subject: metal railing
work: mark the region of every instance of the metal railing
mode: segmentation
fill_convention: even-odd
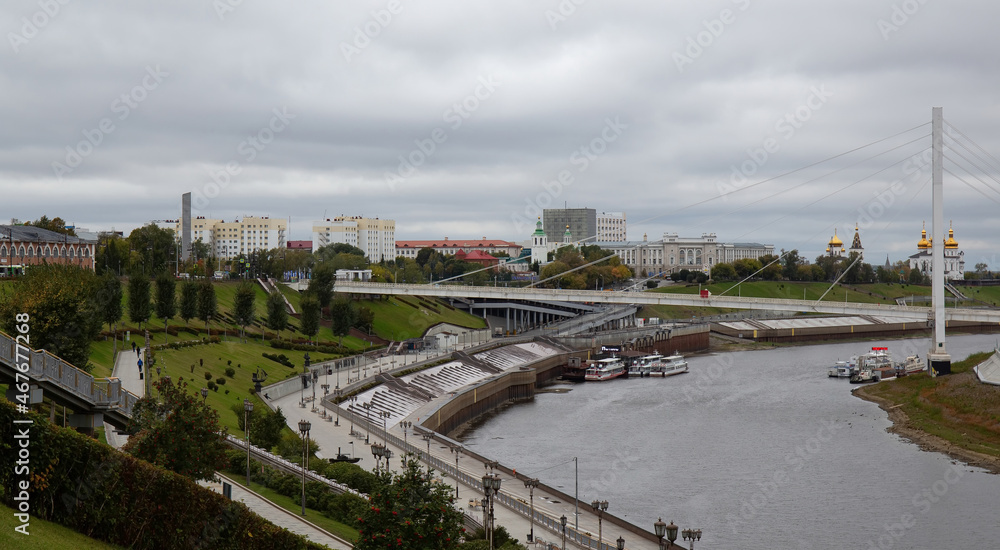
[[[139,397],[121,388],[121,382],[116,378],[97,378],[65,361],[43,350],[32,350],[21,344],[19,354],[17,341],[4,333],[0,333],[0,361],[17,370],[16,363],[23,364],[27,358],[28,370],[25,374],[35,383],[48,382],[81,399],[99,409],[115,409],[127,416],[131,416],[133,408]]]

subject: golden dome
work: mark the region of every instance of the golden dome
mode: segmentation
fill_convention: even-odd
[[[945,249],[958,249],[958,244],[954,237],[954,232],[950,225],[949,231],[949,235],[945,242]]]
[[[927,239],[926,230],[924,227],[921,232],[922,236],[921,240],[917,244],[917,248],[922,250],[923,249],[927,249],[931,247],[932,242]]]
[[[839,239],[836,233],[836,229],[835,228],[835,233],[833,237],[831,239],[828,244],[831,248],[838,248],[843,246],[843,242]]]

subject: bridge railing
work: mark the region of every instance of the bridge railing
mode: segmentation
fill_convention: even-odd
[[[16,370],[18,363],[22,364],[27,360],[29,370],[25,373],[34,383],[48,381],[98,408],[115,408],[127,416],[131,416],[134,406],[139,398],[121,387],[120,381],[116,378],[97,378],[44,350],[34,350],[22,345],[19,354],[16,339],[0,332],[0,362],[6,363]]]

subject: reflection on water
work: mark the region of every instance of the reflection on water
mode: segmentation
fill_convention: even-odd
[[[854,397],[846,380],[828,378],[827,369],[834,361],[862,353],[874,345],[887,345],[895,358],[927,353],[927,339],[834,344],[690,357],[690,373],[664,379],[634,379],[572,385],[570,393],[545,393],[487,418],[466,433],[466,442],[476,451],[574,494],[573,463],[552,467],[579,456],[579,502],[607,499],[611,512],[649,530],[659,516],[680,526],[704,529],[702,544],[707,548],[779,549],[876,548],[888,549],[996,548],[1000,527],[993,509],[1000,500],[1000,477],[953,462],[944,455],[926,452],[888,432],[887,414],[873,404]],[[947,344],[954,361],[993,347],[996,335],[950,336]],[[550,510],[572,517],[572,503],[561,503]]]

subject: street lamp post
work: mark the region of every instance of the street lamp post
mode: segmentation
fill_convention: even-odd
[[[501,487],[501,479],[499,474],[488,474],[483,474],[482,482],[484,493],[489,509],[489,515],[486,524],[486,530],[490,550],[494,550],[494,542],[493,535],[495,523],[494,514],[494,509],[493,504],[495,495],[498,494]]]
[[[534,542],[533,530],[534,520],[533,491],[539,484],[539,480],[536,478],[532,478],[524,481],[525,487],[529,489],[530,511],[530,531],[528,537],[528,542]]]
[[[335,391],[335,401],[334,406],[335,404],[336,417],[334,425],[339,427],[339,406],[341,391],[338,387]],[[328,383],[325,387],[324,392],[328,391]]]
[[[370,448],[373,455],[376,461],[375,471],[378,475],[380,468],[380,462],[382,455],[383,451],[383,447],[377,443],[373,443]]]
[[[602,526],[603,514],[608,508],[608,504],[607,500],[601,501],[594,500],[591,504],[594,511],[598,514],[599,520],[599,541],[598,548],[600,548],[603,542],[602,535]]]
[[[431,455],[430,452],[430,444],[433,438],[433,433],[425,433],[421,435],[425,441],[427,445],[427,450],[426,459],[428,466],[428,471],[430,468]]]
[[[561,529],[562,533],[562,550],[566,550],[566,536],[567,518],[564,514],[560,518]]]
[[[251,454],[250,447],[250,427],[249,418],[250,414],[253,410],[253,403],[248,399],[244,399],[245,421],[245,428],[247,451],[247,459],[246,482],[248,490],[250,486],[250,458]]]
[[[372,406],[370,402],[362,403],[362,407],[366,410],[366,436],[365,443],[368,444],[370,439],[370,411]]]
[[[207,401],[208,389],[204,386],[200,391],[201,394],[203,398],[203,404]]]
[[[624,550],[625,548],[625,542],[624,538],[620,536],[617,540],[616,542],[616,546],[617,550]]]
[[[409,428],[412,427],[412,422],[408,421],[402,421],[398,424],[402,427],[404,435],[404,453],[408,451],[408,444],[407,437]]]
[[[451,447],[451,451],[455,456],[455,496],[457,501],[459,497],[458,484],[459,486],[459,458],[463,451],[462,447],[455,446]]]
[[[672,546],[677,537],[678,527],[671,522],[668,526],[663,522],[661,517],[657,522],[654,522],[654,532],[659,540],[659,546],[660,550],[664,550],[670,546]],[[664,536],[666,536],[668,541],[667,545],[664,545]]]
[[[304,399],[304,390],[307,385],[309,381],[308,374],[302,373],[300,376],[301,385],[300,394],[300,408],[305,408],[306,406]]]
[[[303,458],[301,468],[301,481],[302,485],[301,502],[301,515],[306,516],[305,507],[305,472],[307,467],[308,451],[309,432],[311,428],[311,423],[305,420],[300,420],[298,424],[299,430],[303,440]]]
[[[316,412],[318,411],[316,403],[316,387],[318,379],[318,374],[315,370],[311,372],[312,384],[312,406],[311,411]]]
[[[700,540],[702,533],[701,529],[683,529],[682,534],[683,540],[690,541],[690,550],[694,550],[694,541]]]
[[[352,405],[349,407],[351,414],[351,420],[350,435],[353,436],[354,434],[354,425],[353,421],[354,415],[354,404],[357,400],[357,396],[351,396],[349,399]]]
[[[392,414],[388,411],[379,411],[378,415],[382,418],[383,424],[383,444],[387,446],[387,420]]]

